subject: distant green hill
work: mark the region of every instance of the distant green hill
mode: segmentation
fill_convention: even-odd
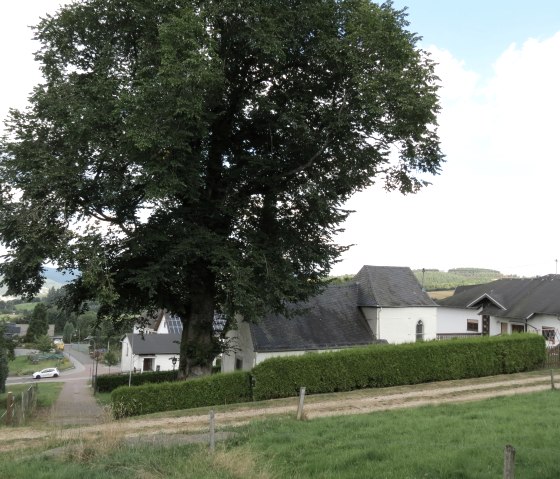
[[[63,274],[59,272],[53,268],[45,268],[45,283],[39,296],[46,295],[49,289],[53,288],[57,289],[61,287],[66,283],[75,278],[72,274]],[[1,286],[0,289],[0,298],[5,295],[6,291],[6,287]]]
[[[479,268],[453,268],[446,272],[435,269],[425,269],[423,274],[422,270],[412,270],[421,285],[423,283],[424,289],[428,291],[454,289],[459,286],[466,285],[470,285],[486,283],[504,277],[504,275],[498,271],[489,269]]]

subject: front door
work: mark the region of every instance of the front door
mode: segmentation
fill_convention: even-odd
[[[489,315],[483,315],[482,318],[482,333],[484,336],[488,336],[490,333],[490,319]]]
[[[501,322],[501,335],[507,335],[508,333],[508,323]]]
[[[154,369],[154,358],[144,358],[143,361],[143,372],[153,371]]]

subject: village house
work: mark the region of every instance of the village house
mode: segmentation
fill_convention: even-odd
[[[437,338],[437,306],[422,289],[409,267],[364,266],[357,275],[348,282],[340,285],[335,284],[327,286],[324,291],[303,304],[293,305],[298,311],[292,318],[272,313],[256,323],[239,322],[236,329],[229,331],[227,337],[234,346],[222,359],[222,371],[226,372],[240,369],[248,370],[270,357],[305,354],[312,352],[334,351],[346,348],[379,343],[400,343]]]
[[[456,333],[491,335],[509,334],[519,332],[531,332],[541,334],[547,339],[548,346],[555,346],[559,344],[560,310],[560,275],[548,275],[535,278],[506,278],[479,285],[458,287],[452,296],[440,301],[440,307],[438,311],[438,321],[440,325],[447,326]]]

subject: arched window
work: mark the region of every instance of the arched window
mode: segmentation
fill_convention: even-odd
[[[424,326],[422,321],[420,320],[419,320],[416,325],[416,341],[423,341],[424,339]]]

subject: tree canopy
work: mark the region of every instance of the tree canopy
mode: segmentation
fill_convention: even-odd
[[[82,274],[66,288],[74,303],[92,299],[102,304],[98,315],[118,317],[162,307],[181,316],[183,323],[180,370],[189,375],[198,367],[205,370],[218,350],[212,329],[214,312],[253,321],[267,311],[283,311],[286,304],[314,294],[345,247],[332,240],[348,214],[342,206],[351,195],[376,181],[407,194],[426,184],[425,176],[437,173],[442,160],[437,132],[437,82],[432,61],[417,47],[418,37],[407,30],[406,14],[387,3],[379,5],[366,0],[81,0],[62,8],[56,15],[44,18],[35,30],[42,47],[36,55],[45,80],[33,90],[28,110],[11,112],[0,154],[0,240],[9,250],[0,270],[10,294],[35,294],[43,284],[42,270],[46,261]]]
[[[49,326],[47,316],[47,306],[43,303],[37,303],[33,310],[32,317],[31,317],[26,335],[26,341],[36,341],[40,337],[48,334]]]

